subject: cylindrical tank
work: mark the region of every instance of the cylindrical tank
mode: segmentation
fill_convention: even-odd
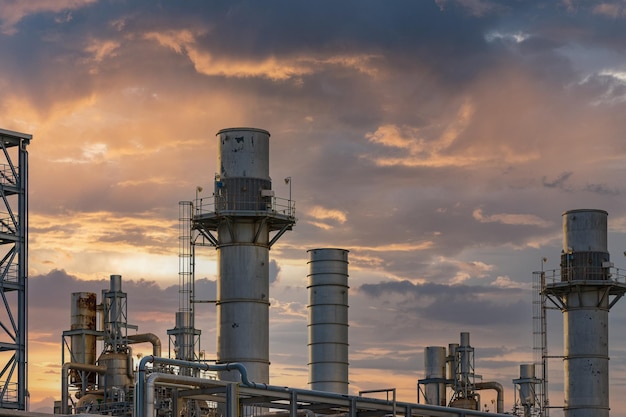
[[[247,211],[264,210],[267,206],[267,202],[261,195],[261,190],[271,190],[271,179],[269,175],[269,140],[270,134],[266,130],[251,128],[231,128],[218,131],[219,138],[217,170],[220,179],[215,183],[215,197],[216,207],[220,210],[243,210]]]
[[[606,265],[610,262],[610,258],[607,247],[607,222],[608,212],[601,210],[580,209],[563,212],[563,248],[561,256],[561,281],[584,280],[607,280],[609,276],[609,269]]]
[[[449,406],[454,408],[458,408],[468,410],[478,410],[479,406],[478,402],[475,398],[471,398],[467,397],[469,398],[458,398],[452,401],[451,402]]]
[[[424,388],[425,404],[443,406],[447,406],[446,391],[446,364],[447,360],[446,355],[446,347],[431,346],[425,348],[424,357],[425,379],[433,381],[424,384]]]
[[[520,364],[520,377],[518,382],[519,388],[519,397],[521,405],[525,407],[531,407],[535,406],[535,386],[536,382],[535,377],[535,368],[534,364]]]
[[[348,250],[329,248],[308,250],[309,264],[308,284],[309,298],[308,313],[309,381],[310,389],[348,394],[348,345]]]
[[[578,252],[594,251],[595,252],[607,252],[607,223],[608,214],[605,210],[589,209],[577,209],[567,211],[563,213],[563,250],[568,252],[568,249]]]
[[[134,382],[132,377],[132,369],[129,369],[131,359],[127,353],[117,353],[109,352],[101,355],[98,360],[98,364],[101,366],[106,366],[106,372],[103,377],[104,381],[99,385],[107,387],[107,389],[118,388],[126,388],[132,386]]]
[[[216,301],[218,322],[216,355],[219,363],[234,362],[242,363],[247,369],[250,380],[269,384],[269,228],[256,211],[267,207],[261,195],[261,189],[272,189],[269,174],[269,132],[261,129],[247,128],[232,128],[219,130],[218,157],[215,196],[216,210],[233,216],[217,225],[219,240],[217,247],[219,270]],[[237,381],[239,377],[236,372],[220,372],[219,377],[223,380]]]
[[[95,293],[87,292],[76,292],[71,294],[71,331],[79,331],[86,330],[90,332],[79,332],[71,336],[70,340],[71,356],[71,361],[78,363],[95,365],[96,359],[96,306],[97,302]],[[72,380],[76,383],[80,383],[80,373],[72,370]],[[96,376],[95,373],[89,373],[89,383],[95,383]]]

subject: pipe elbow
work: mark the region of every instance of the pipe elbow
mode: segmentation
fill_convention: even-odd
[[[143,333],[139,334],[127,336],[128,341],[132,344],[137,343],[147,342],[152,344],[153,348],[153,352],[152,356],[159,357],[161,356],[161,348],[162,346],[159,337],[152,333]]]
[[[481,382],[475,384],[476,388],[480,390],[487,389],[491,389],[496,391],[497,395],[497,403],[496,405],[498,414],[504,412],[504,390],[502,384],[498,382],[494,381],[490,381],[488,382]]]

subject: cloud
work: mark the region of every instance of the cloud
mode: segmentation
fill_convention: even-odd
[[[568,180],[573,174],[573,172],[562,172],[556,179],[549,181],[545,176],[542,178],[542,182],[544,187],[555,188],[567,189],[565,185]]]
[[[476,208],[473,212],[473,218],[482,223],[490,223],[495,222],[510,225],[536,226],[543,228],[550,227],[552,223],[544,220],[537,216],[526,214],[496,214],[484,216],[482,208]]]
[[[493,281],[491,285],[502,288],[512,288],[523,289],[530,290],[530,283],[523,284],[512,280],[509,276],[498,276],[494,282]]]
[[[414,319],[430,317],[434,321],[452,321],[458,324],[492,326],[524,321],[514,310],[522,308],[528,303],[518,295],[513,297],[518,288],[505,288],[498,286],[443,285],[427,283],[423,284],[413,284],[407,281],[401,282],[384,282],[377,284],[364,284],[358,289],[371,297],[386,299],[396,304],[397,314],[404,318],[408,313],[416,315]],[[464,313],[460,316],[447,306],[458,304],[463,306]],[[510,299],[504,303],[508,306],[503,308],[505,294],[509,295]]]
[[[621,4],[614,2],[602,2],[592,7],[593,13],[599,15],[614,19],[622,18],[626,16],[626,9],[623,4]]]
[[[478,17],[498,11],[502,11],[504,7],[494,1],[486,0],[435,0],[435,3],[440,7],[442,11],[445,11],[448,4],[452,4],[456,3],[461,6],[465,9],[472,15]]]
[[[371,159],[379,166],[390,166],[399,165],[411,167],[421,166],[438,167],[451,165],[456,166],[463,166],[472,165],[479,162],[470,158],[460,158],[448,152],[472,118],[473,108],[470,102],[465,102],[459,110],[454,121],[442,131],[431,133],[423,129],[412,128],[407,126],[401,127],[390,125],[380,126],[375,132],[366,134],[366,138],[371,142],[392,150],[398,150],[409,153],[405,156],[392,156],[384,157],[363,155],[365,157]]]
[[[279,281],[279,280],[281,269],[276,260],[272,259],[271,261],[270,259],[269,270],[269,280],[270,284],[273,284]]]
[[[130,322],[140,321],[142,330],[164,333],[173,323],[173,312],[177,310],[179,201],[194,200],[197,185],[205,189],[200,196],[210,200],[217,160],[217,129],[233,126],[256,126],[272,132],[270,173],[277,196],[290,191],[279,179],[291,176],[299,221],[271,249],[273,368],[280,374],[275,381],[306,385],[306,249],[318,247],[342,247],[350,250],[351,348],[354,353],[351,389],[381,383],[399,385],[399,396],[412,402],[423,347],[458,340],[458,331],[469,330],[484,353],[482,375],[493,373],[503,383],[519,375],[515,362],[532,360],[529,275],[544,255],[557,267],[561,242],[560,213],[585,201],[610,212],[611,246],[624,247],[626,209],[620,201],[626,156],[623,50],[626,36],[621,3],[464,1],[427,1],[306,3],[279,0],[273,8],[257,2],[161,2],[71,2],[0,2],[1,44],[7,58],[0,63],[0,127],[34,134],[29,150],[29,270],[40,324],[33,323],[32,381],[45,377],[59,359],[54,325],[47,316],[66,324],[69,293],[76,289],[102,291],[109,273],[121,273],[129,293]],[[214,247],[197,247],[198,298],[216,299],[217,254]],[[215,345],[215,306],[199,302],[204,345],[209,353]],[[30,389],[33,397],[58,397],[58,377]],[[611,396],[613,410],[623,409],[618,396]],[[560,344],[561,334],[555,329],[551,335]],[[55,302],[44,300],[47,291]]]
[[[188,30],[159,32],[149,32],[144,35],[145,39],[157,41],[160,45],[171,49],[178,54],[185,54],[193,64],[197,72],[204,75],[240,78],[255,77],[267,78],[273,81],[284,81],[309,75],[326,67],[338,66],[354,70],[375,77],[378,71],[371,62],[380,57],[373,55],[357,55],[331,56],[320,58],[303,56],[285,57],[268,56],[257,60],[250,60],[225,56],[220,56],[203,49],[198,43],[198,38],[207,35],[201,32],[195,34]]]
[[[320,206],[313,206],[307,211],[307,215],[311,217],[314,220],[308,220],[309,223],[321,229],[330,230],[336,225],[341,225],[346,223],[348,219],[346,212],[335,209],[330,209]]]
[[[0,4],[0,31],[4,34],[13,36],[17,31],[16,25],[26,17],[35,14],[50,12],[56,13],[74,10],[89,6],[98,0],[45,0],[34,2],[23,2],[8,0],[3,0]],[[63,19],[58,18],[54,20],[59,23],[63,23],[68,21],[70,15],[66,14]]]

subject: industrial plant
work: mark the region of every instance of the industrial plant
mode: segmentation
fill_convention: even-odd
[[[102,415],[136,417],[388,417],[517,416],[548,417],[553,407],[548,400],[547,380],[546,309],[560,309],[564,324],[563,370],[565,379],[563,412],[566,417],[609,417],[608,313],[626,292],[626,284],[611,262],[607,245],[607,211],[592,209],[571,210],[563,213],[563,245],[559,269],[534,273],[534,361],[519,365],[519,377],[510,382],[484,381],[475,368],[475,354],[481,350],[470,343],[470,332],[459,332],[459,338],[445,346],[427,346],[424,352],[424,376],[416,378],[416,403],[397,401],[395,388],[349,393],[349,248],[311,248],[308,252],[308,389],[272,385],[270,381],[269,320],[269,251],[279,239],[286,238],[296,223],[295,201],[275,196],[270,175],[270,132],[255,128],[227,128],[217,132],[217,166],[212,197],[179,202],[179,308],[172,316],[173,325],[164,344],[157,335],[143,332],[130,322],[133,302],[124,291],[123,271],[114,271],[102,293],[72,292],[68,315],[70,326],[62,334],[61,388],[54,412],[61,415]],[[1,242],[7,249],[1,264],[3,298],[12,297],[17,301],[4,304],[9,321],[0,323],[10,339],[2,341],[2,351],[13,353],[0,372],[0,415],[32,415],[27,409],[27,334],[28,148],[32,136],[0,129],[4,161],[0,185],[8,221],[2,221]],[[195,274],[198,251],[208,249],[217,250],[217,344],[213,358],[199,350],[201,332],[195,324]],[[481,411],[481,393],[488,390],[496,393],[496,413]],[[152,353],[135,362],[132,348],[136,343],[151,343]],[[513,410],[504,410],[504,383],[514,387]]]

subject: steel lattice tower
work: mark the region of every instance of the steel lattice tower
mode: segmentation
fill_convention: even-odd
[[[28,156],[26,148],[32,138],[32,135],[0,129],[0,145],[3,157],[0,168],[0,244],[2,249],[0,261],[0,289],[2,300],[0,311],[0,359],[3,363],[0,373],[0,408],[26,410],[28,393],[27,374],[27,331],[28,289],[27,285],[28,263],[27,237],[28,225]]]

